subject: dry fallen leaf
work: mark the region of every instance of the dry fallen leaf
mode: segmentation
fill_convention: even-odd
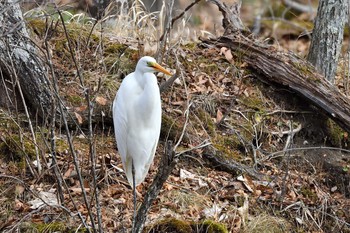
[[[75,115],[79,124],[82,124],[83,123],[83,119],[81,115],[76,112],[74,112]]]
[[[42,206],[47,204],[50,205],[58,205],[58,202],[56,193],[54,191],[48,192],[42,191],[39,193],[39,197],[34,199],[30,201],[27,203],[31,205],[30,208],[33,209],[37,209]]]
[[[228,62],[232,63],[233,57],[233,56],[230,49],[226,48],[227,47],[222,47],[220,50],[220,55],[224,54],[225,57],[227,61],[230,61]]]
[[[180,178],[183,179],[196,179],[196,175],[184,169],[180,169]]]
[[[17,211],[22,211],[24,209],[24,205],[23,202],[19,201],[21,200],[15,199],[14,209]]]
[[[221,212],[223,208],[222,208],[215,203],[212,206],[207,208],[203,210],[203,212],[207,219],[208,218],[215,218],[217,219]]]
[[[216,123],[218,123],[222,120],[223,116],[223,114],[220,110],[220,109],[217,110],[216,119]]]
[[[107,99],[103,98],[105,97],[97,96],[95,100],[96,100],[97,103],[103,106],[107,104]]]
[[[71,164],[65,173],[64,172],[63,179],[66,179],[72,176],[72,172],[74,171],[74,166],[72,165]]]
[[[73,109],[78,112],[82,112],[86,110],[87,109],[87,105],[82,105],[84,106],[76,107]]]
[[[250,177],[241,175],[242,176],[237,177],[237,180],[240,181],[241,181],[248,191],[253,193],[255,188],[255,186],[251,178]]]

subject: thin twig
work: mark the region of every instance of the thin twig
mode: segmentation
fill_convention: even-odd
[[[233,160],[226,160],[222,155],[221,157],[215,147],[208,145],[210,146],[207,146],[202,155],[202,157],[208,161],[215,169],[225,171],[235,175],[237,175],[241,173],[246,173],[253,177],[257,179],[262,179],[264,175],[250,167],[246,166],[248,165],[241,164]]]
[[[160,93],[164,92],[164,91],[170,87],[179,76],[180,75],[178,75],[180,71],[178,70],[180,69],[177,69],[175,74],[171,75],[173,76],[164,82],[162,84],[161,82],[159,89],[160,89]]]
[[[101,208],[99,200],[99,192],[97,184],[96,163],[96,151],[94,141],[93,130],[92,125],[93,105],[91,101],[90,100],[90,96],[89,89],[87,89],[86,92],[86,99],[88,106],[88,118],[89,132],[88,136],[89,146],[90,157],[92,166],[91,170],[92,170],[93,185],[96,207],[97,217],[98,223],[99,233],[103,233],[102,222]]]
[[[285,174],[282,179],[281,189],[281,193],[279,197],[279,200],[281,204],[281,208],[283,204],[283,200],[286,194],[287,188],[287,179],[289,175],[289,166],[291,157],[290,152],[286,152],[286,155],[284,165],[285,163],[284,169],[281,170],[284,172],[285,172]],[[292,121],[288,122],[290,123],[289,127],[290,129],[290,133],[288,136],[287,141],[284,148],[284,151],[292,147],[294,134],[293,131],[293,126],[292,128],[293,123]]]
[[[213,143],[208,140],[203,140],[205,141],[201,142],[202,143],[192,148],[181,151],[176,153],[176,157],[178,157],[183,154],[187,153],[194,150],[201,149],[208,146],[213,145],[211,144]]]
[[[80,171],[79,162],[74,147],[67,120],[65,114],[64,115],[62,104],[59,104],[59,107],[62,114],[62,116],[66,130],[67,139],[71,153],[72,153],[74,166],[77,173],[80,186],[81,190],[83,194],[83,198],[91,221],[92,229],[95,232],[97,232],[95,225],[94,219],[87,196],[87,194],[84,185],[83,179]],[[59,10],[57,6],[56,5],[56,9],[60,17],[68,44],[69,50],[75,66],[80,82],[81,86],[84,86],[83,78],[82,78],[79,67],[74,55],[73,49],[71,45],[70,38],[62,15],[60,10]],[[85,92],[85,96],[87,94],[86,90]],[[90,232],[90,230],[88,227],[88,231]],[[57,91],[57,86],[56,89]]]
[[[166,7],[166,16],[168,17],[164,17],[167,19],[166,26],[164,29],[164,32],[162,36],[162,39],[160,39],[160,44],[157,53],[157,61],[160,62],[163,58],[163,53],[165,50],[166,46],[167,38],[170,34],[170,33],[172,26],[171,22],[172,16],[172,12],[174,4],[174,0],[170,0],[172,1],[168,2],[168,7]],[[164,3],[165,5],[165,2]]]
[[[61,118],[62,118],[65,125],[65,127],[67,131],[66,136],[67,134],[67,139],[71,153],[72,153],[74,160],[75,168],[77,169],[77,173],[79,178],[80,186],[82,183],[80,170],[78,165],[75,164],[79,163],[77,161],[75,152],[70,133],[69,134],[69,129],[67,121],[64,110],[67,110],[63,108],[63,103],[59,96],[58,83],[57,79],[55,75],[52,76],[53,80],[53,86],[55,97],[56,99],[57,97],[59,110],[61,113]],[[66,190],[68,190],[68,194],[72,202],[74,207],[78,212],[78,214],[83,224],[89,233],[90,232],[91,232],[87,224],[85,219],[81,214],[79,211],[78,207],[75,202],[67,186],[66,182],[63,182],[65,186]],[[85,201],[86,197],[85,189],[82,189],[84,199]],[[52,157],[55,162],[57,165],[56,157]],[[60,177],[61,176],[63,174],[59,173]]]
[[[56,108],[57,106],[56,99],[53,95],[52,97],[52,101],[51,112],[52,117],[51,122],[50,136],[51,138],[51,153],[53,158],[53,162],[52,165],[57,181],[57,189],[61,204],[65,203],[64,202],[62,179],[61,173],[59,171],[57,166],[56,153],[56,143],[55,136],[56,114]],[[46,30],[44,40],[46,54],[47,60],[46,62],[48,63],[51,74],[54,80],[56,80],[55,74],[52,62],[51,54],[50,54],[48,42],[49,38],[48,34],[49,30],[48,23],[46,20]],[[53,22],[52,20],[51,23],[50,28]]]
[[[94,108],[93,102],[91,100],[91,96],[90,89],[85,88],[85,99],[88,106],[88,125],[89,131],[88,133],[89,149],[91,164],[92,165],[91,169],[93,181],[94,194],[95,198],[96,207],[97,219],[98,223],[99,233],[103,233],[102,219],[100,202],[99,199],[99,192],[97,183],[96,164],[96,150],[94,141],[94,137],[92,123],[92,119]],[[87,39],[86,46],[88,47],[94,29],[97,24],[98,21],[96,20],[93,25],[90,31]],[[101,43],[103,43],[102,36],[102,21],[101,24]],[[101,44],[101,51],[102,53],[103,44]],[[99,87],[101,83],[101,79],[99,79]],[[79,72],[78,67],[76,67],[77,71],[78,72]],[[84,55],[84,58],[83,63],[86,58]],[[100,89],[98,88],[98,89],[96,92]],[[101,10],[100,8],[99,11]]]
[[[165,154],[162,158],[157,173],[144,198],[143,202],[138,210],[135,221],[135,226],[132,232],[134,233],[138,233],[142,232],[147,215],[147,213],[152,204],[154,200],[158,195],[164,183],[165,182],[175,166],[177,160],[175,158],[175,153],[172,146],[172,141],[167,141],[165,148]]]
[[[173,150],[176,151],[177,148],[180,144],[181,143],[187,128],[188,122],[189,120],[189,116],[190,108],[192,104],[189,99],[190,99],[187,87],[185,78],[182,70],[180,70],[180,74],[183,82],[186,95],[186,103],[187,107],[185,111],[185,123],[184,123],[182,131],[180,136]],[[180,64],[177,56],[174,57],[176,57],[177,65],[180,66]]]
[[[171,22],[171,27],[169,27],[169,31],[170,29],[171,28],[172,28],[175,22],[179,19],[189,10],[196,4],[202,0],[196,0],[193,2],[184,9],[184,11],[177,16],[172,19]],[[165,34],[169,32],[165,31],[164,32],[162,36],[161,36],[159,40],[162,41],[164,36],[167,35]]]
[[[259,161],[261,163],[268,160],[275,159],[279,157],[284,156],[284,153],[294,151],[312,150],[334,150],[343,152],[350,153],[350,150],[345,149],[337,147],[328,147],[321,146],[317,147],[307,147],[293,148],[289,148],[285,150],[275,152],[271,153],[267,156]]]
[[[312,13],[312,14],[316,13],[317,10],[312,7],[312,5],[308,5],[304,4],[306,5],[296,2],[298,1],[287,0],[283,0],[283,3],[291,8],[296,10],[299,11],[306,13]]]

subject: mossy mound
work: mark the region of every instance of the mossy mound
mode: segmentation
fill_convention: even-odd
[[[192,222],[173,218],[169,218],[160,221],[152,226],[151,229],[146,229],[145,232],[154,233],[162,233],[166,232],[169,233],[228,233],[228,231],[224,225],[211,220],[206,220],[198,222]]]
[[[85,228],[73,229],[68,228],[65,223],[61,222],[40,223],[37,223],[23,222],[20,226],[20,232],[27,233],[47,233],[62,232],[71,233],[76,232],[81,233],[88,232]]]
[[[7,161],[11,161],[11,160],[19,162],[23,161],[24,155],[26,155],[30,158],[35,158],[36,153],[35,152],[35,148],[33,143],[34,142],[29,139],[25,137],[22,137],[22,138],[18,135],[7,135],[9,136],[3,138],[2,142],[0,144],[0,154],[4,155],[4,159]]]
[[[152,228],[143,232],[156,233],[161,233],[165,232],[170,233],[189,233],[193,231],[189,222],[172,218],[168,218],[160,221],[151,227]]]
[[[344,131],[341,127],[332,120],[330,119],[328,119],[326,123],[326,129],[328,133],[330,143],[335,146],[338,147],[349,149],[350,145],[350,141],[348,136],[348,132]]]

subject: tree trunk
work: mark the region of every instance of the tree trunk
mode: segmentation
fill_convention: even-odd
[[[324,75],[326,79],[333,83],[337,67],[339,54],[341,49],[343,38],[344,27],[347,20],[349,0],[320,0],[314,26],[310,48],[308,56],[308,61],[314,65],[318,72]]]
[[[5,83],[11,82],[13,85],[7,85],[7,88],[11,87],[14,89],[8,92],[8,93],[17,91],[17,93],[22,93],[25,100],[25,104],[29,106],[42,117],[46,117],[49,111],[51,104],[51,93],[49,89],[48,81],[46,74],[45,66],[41,59],[36,54],[36,50],[35,46],[30,39],[26,28],[18,1],[12,0],[8,0],[4,1],[0,1],[0,65],[1,76],[0,85],[4,87]],[[13,96],[3,94],[0,96],[8,98],[8,103],[12,103]]]

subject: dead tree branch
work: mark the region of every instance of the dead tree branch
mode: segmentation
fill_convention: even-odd
[[[168,177],[171,173],[176,164],[175,153],[173,149],[172,142],[168,141],[166,145],[165,155],[162,158],[159,166],[158,171],[155,177],[144,198],[143,202],[138,210],[135,221],[135,226],[132,232],[134,233],[138,233],[142,232],[147,215],[147,213],[152,204],[154,200],[158,195],[164,183]]]
[[[226,27],[231,30],[226,30],[224,36],[216,39],[203,40],[203,45],[208,47],[215,46],[219,48],[225,47],[230,48],[237,60],[243,63],[247,63],[248,67],[255,76],[264,82],[272,84],[276,86],[286,88],[292,91],[310,103],[322,110],[325,114],[336,122],[345,130],[350,132],[350,103],[349,99],[339,91],[339,89],[326,80],[321,74],[319,74],[311,64],[293,54],[280,52],[274,47],[259,43],[255,40],[247,37],[240,33],[242,28],[240,22],[236,28],[234,18],[229,14],[229,10],[224,4],[218,4],[218,6],[223,14],[224,18],[223,22],[226,22]],[[216,4],[217,0],[213,0]]]
[[[239,175],[243,173],[245,173],[252,177],[257,178],[255,179],[260,179],[264,176],[263,175],[255,170],[251,167],[235,162],[237,161],[231,160],[229,161],[225,160],[223,156],[220,156],[216,150],[213,146],[208,146],[202,155],[205,160],[213,167],[217,170],[219,170],[227,172],[233,175]]]

